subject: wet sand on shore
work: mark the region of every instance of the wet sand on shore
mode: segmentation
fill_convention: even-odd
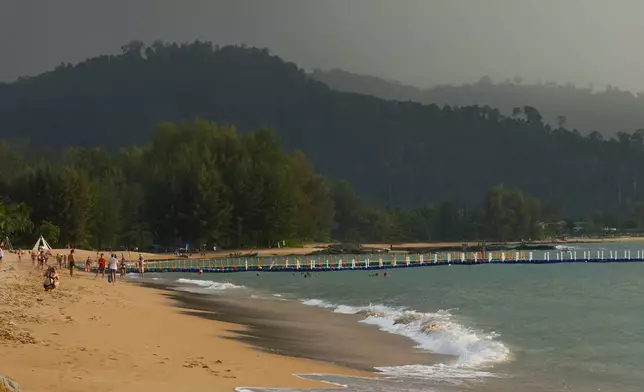
[[[247,326],[243,333],[239,334],[233,338],[270,352],[275,352],[285,355],[324,361],[363,371],[373,371],[374,367],[395,366],[414,364],[431,365],[452,360],[451,356],[430,353],[415,348],[416,343],[406,337],[381,331],[374,325],[359,323],[365,316],[333,313],[328,310],[304,305],[292,300],[264,299],[250,298],[240,295],[228,294],[218,295],[190,293],[171,290],[166,293],[182,308],[184,313],[210,319]]]

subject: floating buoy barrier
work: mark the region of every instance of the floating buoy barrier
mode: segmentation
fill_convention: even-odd
[[[606,254],[602,251],[583,251],[578,255],[576,251],[564,250],[566,251],[522,252],[471,252],[418,254],[390,255],[377,254],[356,256],[350,258],[332,255],[308,256],[301,263],[299,258],[290,261],[288,257],[253,257],[251,263],[246,259],[228,258],[220,259],[156,260],[146,261],[143,272],[162,273],[226,273],[251,271],[274,272],[303,272],[312,270],[317,272],[332,271],[355,271],[410,268],[457,265],[458,266],[512,264],[532,264],[587,263],[611,263],[644,262],[644,249],[635,252],[611,250]],[[139,273],[138,268],[133,266],[126,269],[127,273]],[[84,266],[76,265],[77,270],[83,270]],[[96,267],[92,267],[91,272],[96,273]]]

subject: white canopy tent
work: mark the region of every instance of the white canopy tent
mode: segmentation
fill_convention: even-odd
[[[52,249],[42,235],[41,234],[38,240],[34,246],[32,250],[34,251],[38,251],[41,248],[45,250],[50,250]]]
[[[6,250],[12,251],[14,250],[13,246],[8,236],[7,236],[2,244],[2,247],[8,249]]]

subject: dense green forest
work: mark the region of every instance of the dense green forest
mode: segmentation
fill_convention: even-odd
[[[545,205],[561,207],[560,216],[583,216],[604,213],[629,213],[644,199],[644,131],[621,133],[616,139],[603,140],[600,132],[585,136],[566,128],[563,120],[555,127],[545,124],[537,107],[517,105],[510,117],[489,106],[454,107],[390,101],[358,94],[338,92],[311,78],[294,64],[285,62],[264,49],[231,46],[215,47],[208,43],[174,44],[133,42],[124,46],[122,54],[96,57],[75,65],[63,64],[53,71],[0,86],[0,136],[16,145],[29,145],[32,151],[44,146],[61,151],[69,146],[102,147],[109,151],[149,141],[158,123],[188,121],[198,117],[224,124],[234,124],[242,135],[260,128],[270,128],[281,141],[285,152],[303,151],[321,174],[336,181],[346,180],[363,200],[391,211],[449,201],[468,210],[474,209],[489,188],[499,184],[543,200]]]
[[[165,123],[159,126],[149,142],[141,146],[131,146],[114,153],[98,148],[70,148],[63,152],[27,148],[0,143],[0,162],[5,169],[0,174],[0,235],[9,237],[15,244],[30,245],[41,232],[52,245],[102,248],[124,246],[144,248],[152,244],[171,246],[188,242],[196,246],[216,244],[227,248],[276,246],[277,242],[299,243],[303,241],[324,240],[358,241],[503,240],[539,239],[545,234],[539,221],[556,218],[556,211],[550,210],[537,199],[524,196],[520,191],[501,187],[490,188],[474,208],[448,201],[412,209],[380,209],[360,199],[346,182],[334,182],[318,174],[302,152],[284,153],[278,139],[267,129],[239,135],[233,127],[196,120],[177,124]]]
[[[411,101],[427,104],[458,106],[489,106],[499,109],[503,115],[511,115],[514,107],[529,106],[538,108],[546,122],[555,128],[563,121],[569,129],[576,129],[585,136],[594,131],[599,131],[608,136],[617,136],[618,131],[630,133],[634,130],[644,128],[644,94],[640,93],[635,94],[612,86],[606,86],[604,90],[594,90],[591,86],[579,87],[569,83],[563,85],[553,82],[525,83],[521,76],[495,83],[490,78],[485,76],[475,83],[460,85],[439,85],[431,88],[421,89],[376,77],[357,74],[337,69],[326,71],[315,69],[310,76],[336,90],[370,95],[385,99],[403,101]]]

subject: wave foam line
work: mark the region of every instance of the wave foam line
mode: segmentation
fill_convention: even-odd
[[[196,285],[208,290],[224,290],[231,289],[244,288],[244,286],[235,285],[229,282],[218,282],[207,280],[189,279],[181,278],[176,280],[176,282],[186,284]]]
[[[337,305],[317,299],[308,299],[301,302],[306,305],[332,309],[335,313],[350,314],[359,314],[365,317],[361,322],[378,326],[380,330],[408,337],[417,343],[417,347],[433,353],[451,355],[457,358],[451,363],[431,366],[413,365],[377,368],[381,372],[386,375],[450,380],[468,378],[495,377],[492,373],[480,370],[507,361],[510,357],[510,349],[497,339],[499,335],[493,332],[487,333],[470,328],[453,320],[453,316],[448,310],[442,310],[432,313],[424,313],[404,308],[394,308],[382,305],[371,305],[364,307]]]

